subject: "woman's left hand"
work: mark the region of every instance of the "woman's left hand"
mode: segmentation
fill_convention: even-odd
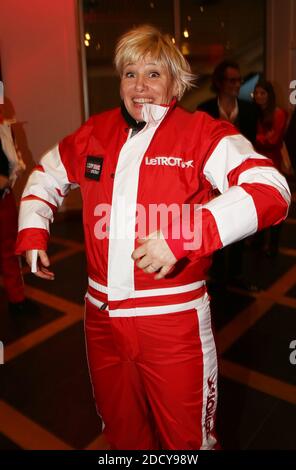
[[[133,251],[132,257],[136,262],[137,266],[145,272],[151,274],[157,272],[153,279],[160,279],[166,276],[172,269],[177,260],[173,253],[166,242],[161,231],[150,233],[145,239],[138,239],[140,246]]]

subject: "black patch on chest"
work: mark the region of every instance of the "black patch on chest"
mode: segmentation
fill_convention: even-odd
[[[103,164],[103,160],[104,160],[102,156],[87,156],[87,158],[85,168],[85,177],[91,179],[98,181],[99,181],[102,170]]]

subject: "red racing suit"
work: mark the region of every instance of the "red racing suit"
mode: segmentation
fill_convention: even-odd
[[[217,363],[205,279],[214,251],[272,224],[280,223],[287,214],[290,196],[286,180],[274,167],[271,161],[255,152],[250,143],[229,123],[215,120],[202,112],[189,113],[172,104],[168,107],[146,104],[142,107],[145,127],[134,136],[119,108],[91,117],[83,126],[44,155],[30,177],[22,197],[17,254],[32,249],[46,249],[49,233],[49,223],[72,185],[80,185],[83,202],[83,219],[89,280],[89,286],[86,298],[86,336],[89,364],[98,412],[102,416],[107,437],[114,449],[210,449],[216,446],[214,427],[217,396]],[[147,235],[160,228],[178,261],[170,275],[158,281],[137,267],[131,257],[139,236]],[[190,210],[182,217],[184,207]],[[169,207],[167,219],[163,215]]]

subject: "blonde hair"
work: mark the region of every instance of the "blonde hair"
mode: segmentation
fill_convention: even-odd
[[[116,48],[114,62],[117,71],[121,77],[126,64],[135,63],[139,60],[148,55],[158,63],[164,66],[171,75],[177,85],[178,93],[177,99],[181,99],[186,89],[189,89],[194,86],[193,82],[197,77],[191,73],[191,69],[189,64],[180,51],[173,43],[169,35],[164,35],[156,28],[150,25],[143,25],[132,29],[119,38]]]

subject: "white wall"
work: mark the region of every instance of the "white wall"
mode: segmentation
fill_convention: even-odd
[[[8,104],[14,108],[17,119],[21,124],[14,126],[17,139],[29,170],[33,165],[33,160],[38,161],[42,153],[52,146],[63,137],[79,127],[83,119],[80,77],[79,47],[77,13],[77,5],[75,0],[0,0],[0,51],[5,94],[9,101]],[[25,182],[27,174],[17,185],[15,192],[19,193]],[[68,201],[68,205],[79,205],[79,200],[75,192],[72,201]]]
[[[296,79],[296,0],[267,0],[266,39],[266,64],[267,78],[274,83],[276,90],[279,104],[287,109],[291,108],[289,97],[291,91],[289,87],[291,81]]]

